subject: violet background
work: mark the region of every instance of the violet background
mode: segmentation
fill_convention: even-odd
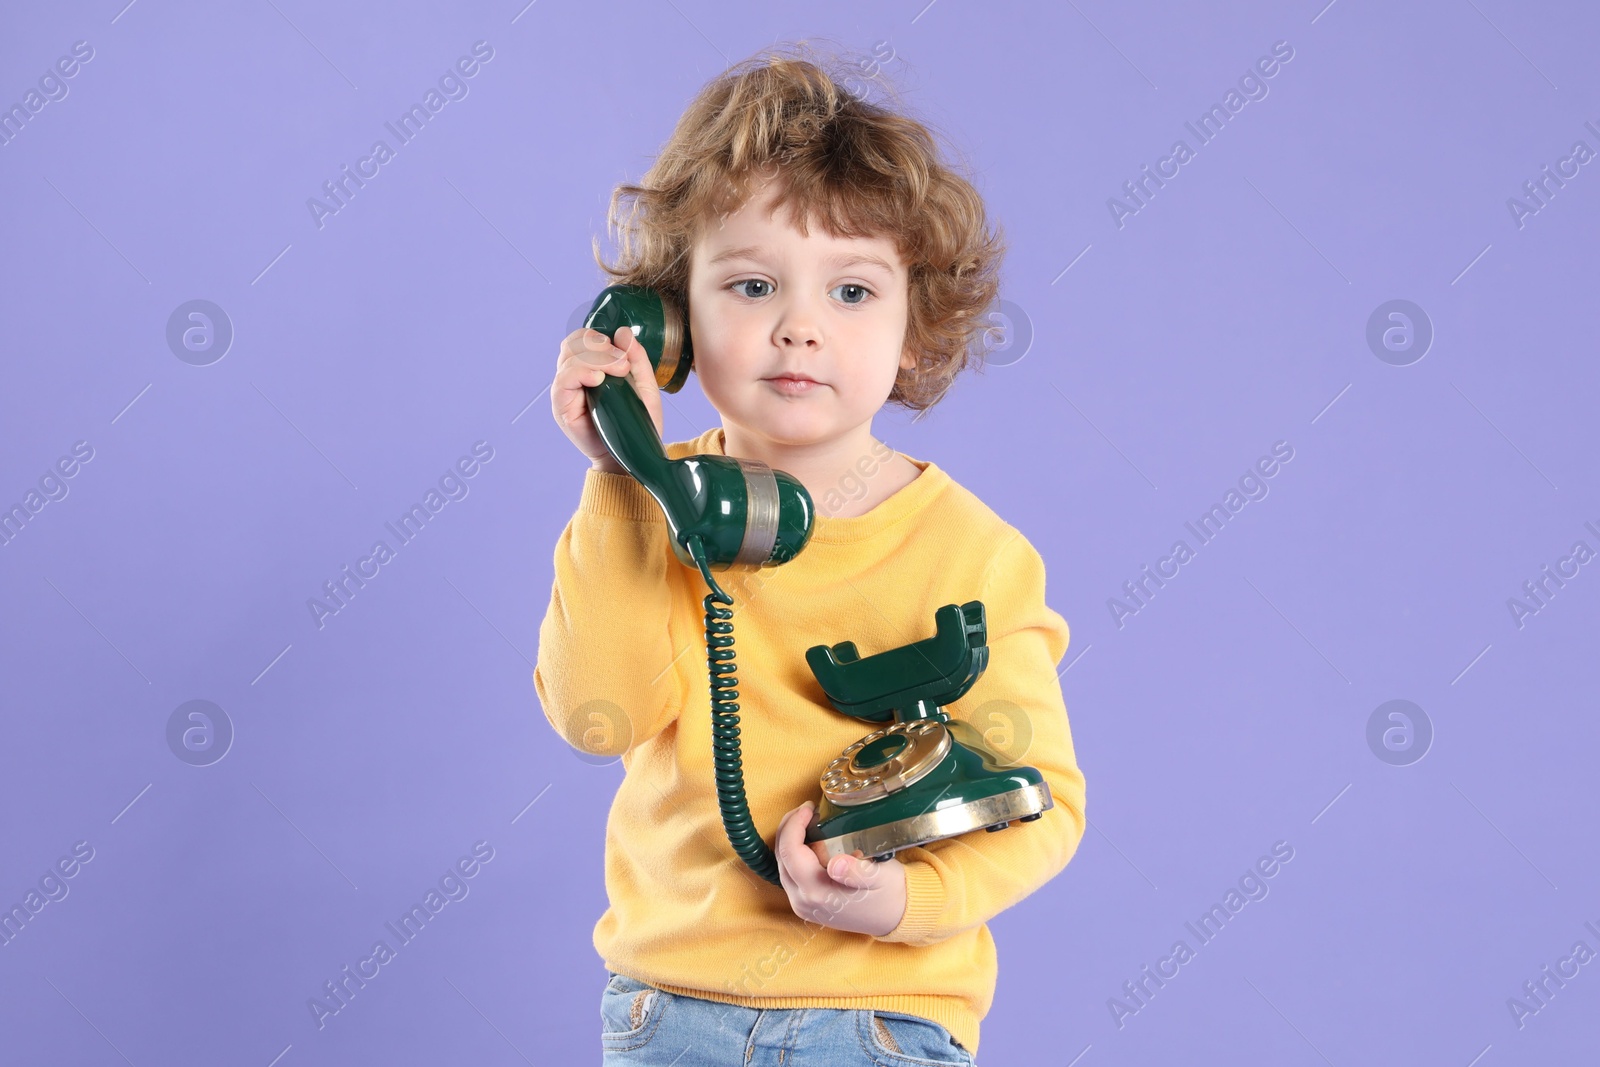
[[[32,1064],[594,1063],[603,970],[589,937],[603,906],[602,827],[622,767],[579,759],[540,714],[530,676],[557,537],[576,505],[584,466],[551,420],[547,388],[558,342],[603,282],[588,250],[616,182],[639,177],[702,82],[770,43],[828,37],[866,56],[862,91],[890,82],[967,157],[1007,239],[1005,344],[921,421],[886,410],[878,436],[949,471],[1033,540],[1049,566],[1048,599],[1073,628],[1061,676],[1093,823],[1066,872],[992,923],[1002,966],[981,1063],[1546,1064],[1600,1046],[1600,965],[1588,965],[1519,1030],[1506,1001],[1600,925],[1594,769],[1600,579],[1592,562],[1519,628],[1506,602],[1581,539],[1600,549],[1593,323],[1600,164],[1590,163],[1519,227],[1506,202],[1581,139],[1600,150],[1595,9],[1578,3],[1266,4],[809,3],[764,9],[707,3],[355,5],[98,0],[0,13],[0,103],[8,107],[80,39],[95,55],[0,153],[0,503],[9,508],[79,439],[95,455],[1,552],[0,906],[10,909],[77,840],[96,855],[0,954],[0,1060]],[[479,839],[496,850],[469,890],[320,1031],[306,1004]],[[495,50],[468,87],[321,229],[305,204],[480,39]],[[320,631],[305,604],[480,439],[495,458]],[[1281,839],[1295,859],[1120,1029],[1107,1006],[1255,861]],[[1295,50],[1255,100],[1120,229],[1106,203],[1178,138],[1279,40]],[[1280,440],[1294,459],[1135,616],[1117,626],[1108,605]],[[176,359],[164,336],[173,309],[198,297],[224,308],[236,334],[224,358],[202,367]],[[221,705],[237,734],[221,762],[188,766],[167,747],[167,719],[192,698]],[[1368,316],[1397,297],[1422,306],[1436,333],[1423,359],[1397,367],[1367,346]],[[1421,761],[1390,766],[1367,747],[1368,716],[1393,698],[1416,702],[1435,734]],[[669,400],[668,438],[683,441],[716,423],[693,384]]]

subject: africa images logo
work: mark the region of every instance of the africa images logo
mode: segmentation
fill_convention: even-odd
[[[471,890],[470,883],[496,855],[493,846],[484,839],[473,843],[470,855],[464,855],[447,867],[434,886],[428,886],[420,902],[415,903],[396,920],[385,923],[385,929],[395,942],[392,946],[386,937],[375,940],[369,954],[358,959],[353,969],[346,963],[334,978],[324,981],[322,993],[308,998],[307,1006],[318,1030],[324,1029],[327,1020],[349,1007],[351,1000],[398,957],[399,950],[410,944],[449,904],[465,900]]]
[[[383,539],[374,542],[368,554],[357,559],[354,572],[349,564],[345,564],[336,578],[324,581],[323,588],[325,598],[309,597],[306,602],[311,619],[319,631],[325,627],[326,620],[347,608],[358,592],[381,573],[381,568],[397,558],[398,550],[414,541],[430,521],[444,509],[448,502],[465,500],[470,491],[470,482],[495,456],[494,448],[485,440],[479,440],[472,445],[471,455],[462,455],[438,480],[438,488],[429,487],[419,502],[412,505],[395,520],[383,524],[397,542],[393,548]]]

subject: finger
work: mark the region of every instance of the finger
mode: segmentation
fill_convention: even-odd
[[[587,402],[584,389],[598,387],[605,379],[606,375],[604,370],[598,367],[585,366],[580,364],[559,377],[552,390],[553,401],[570,408],[586,410]]]
[[[774,844],[776,845],[782,842],[785,830],[794,813],[792,810],[785,813],[781,818],[776,832],[774,836]]]
[[[785,860],[780,849],[774,848],[774,855],[781,887],[793,898],[793,884],[788,872]]]
[[[808,801],[796,809],[792,831],[793,839],[797,846],[806,846],[805,837],[814,812],[814,804]],[[809,847],[804,847],[803,851],[810,852]]]
[[[624,338],[626,343],[621,349],[628,361],[632,364],[637,365],[641,363],[647,368],[651,367],[649,354],[645,347],[635,338],[628,336]]]
[[[628,375],[642,398],[648,401],[653,393],[659,391],[654,369],[647,349],[630,333],[620,335]]]
[[[618,362],[624,358],[625,348],[620,348],[612,344],[610,339],[603,332],[587,328],[563,345],[563,355],[574,359],[582,366],[604,367]]]
[[[604,365],[606,372],[630,377],[636,370],[637,364],[634,348],[642,355],[644,350],[633,337],[630,331],[625,327],[618,331],[617,336],[607,352],[613,357],[609,364]],[[648,356],[645,363],[648,365]]]
[[[629,375],[642,399],[647,397],[649,393],[658,389],[655,377],[655,373],[647,352],[640,346],[636,344],[627,354],[629,369]]]
[[[881,880],[880,864],[846,855],[833,857],[827,868],[828,875],[837,882],[850,888],[876,888]]]
[[[573,356],[565,363],[558,367],[556,382],[558,389],[572,389],[584,386],[596,385],[604,379],[605,370],[604,365],[586,362],[581,356]]]
[[[778,863],[780,878],[784,880],[785,889],[792,888],[792,872],[789,862],[789,851],[786,845],[788,829],[796,814],[801,809],[792,809],[781,818],[774,839],[774,854]]]
[[[561,347],[561,356],[582,356],[584,353],[609,347],[609,343],[604,334],[590,328],[582,328],[565,338]]]
[[[805,805],[803,804],[786,812],[780,820],[778,834],[781,835],[792,819],[804,811]]]
[[[575,368],[571,371],[562,371],[556,376],[549,391],[552,407],[567,423],[587,411],[586,387],[599,384],[599,378],[590,379],[587,369]]]
[[[775,836],[775,850],[781,863],[798,882],[803,879],[803,861],[797,846],[801,843],[796,833],[803,834],[803,818],[806,810],[803,805],[785,814]]]
[[[581,346],[586,349],[593,351],[608,351],[614,348],[623,348],[617,342],[622,331],[629,329],[625,326],[619,328],[608,335],[605,331],[592,327],[584,330],[580,338]]]
[[[793,872],[799,870],[795,853],[796,835],[797,828],[801,823],[805,810],[803,806],[787,812],[781,821],[775,838],[780,854]]]
[[[809,802],[796,812],[791,825],[786,826],[785,845],[789,852],[787,861],[791,872],[802,892],[815,896],[818,891],[826,889],[829,883],[824,864],[805,840],[806,831],[814,811],[814,805]]]
[[[582,353],[564,353],[557,366],[554,381],[554,390],[572,390],[599,384],[603,380],[605,363],[590,362]]]

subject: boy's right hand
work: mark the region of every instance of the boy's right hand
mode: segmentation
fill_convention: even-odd
[[[602,441],[589,416],[588,398],[584,388],[600,385],[607,374],[628,378],[649,413],[659,438],[664,430],[660,393],[648,355],[629,327],[621,326],[611,340],[598,330],[581,328],[564,338],[558,357],[557,368],[551,391],[553,413],[560,428],[590,461],[593,469],[616,473],[626,473]]]

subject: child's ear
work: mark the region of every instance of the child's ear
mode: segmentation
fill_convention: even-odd
[[[903,351],[899,363],[899,367],[904,370],[913,370],[917,365],[917,359],[915,354],[910,347],[906,347]]]

